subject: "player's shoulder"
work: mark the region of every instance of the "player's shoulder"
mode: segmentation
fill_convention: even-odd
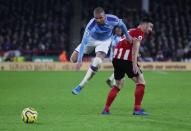
[[[111,14],[106,14],[106,20],[109,22],[118,22],[119,20],[120,19],[116,16]]]
[[[144,32],[142,31],[138,28],[132,28],[130,29],[129,30],[129,34],[133,37],[137,37],[142,36],[143,37],[144,36]]]

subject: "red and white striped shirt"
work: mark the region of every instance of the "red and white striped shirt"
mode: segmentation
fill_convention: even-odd
[[[122,38],[116,46],[114,50],[114,58],[116,59],[127,60],[132,61],[132,47],[133,43],[128,42],[125,38]],[[138,28],[134,28],[129,30],[129,34],[133,37],[135,37],[140,40],[142,40],[144,37],[144,32],[142,31]]]

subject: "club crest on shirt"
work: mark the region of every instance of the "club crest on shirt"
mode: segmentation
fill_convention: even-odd
[[[142,36],[138,36],[138,39],[141,40],[144,38]]]

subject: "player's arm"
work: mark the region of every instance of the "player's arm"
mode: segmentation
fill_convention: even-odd
[[[126,26],[122,20],[123,19],[119,19],[119,24],[117,24],[121,27],[122,31],[126,37],[126,39],[130,41],[131,43],[132,39],[132,38],[129,34]]]
[[[85,46],[88,42],[90,35],[90,28],[89,28],[93,21],[94,20],[90,20],[90,21],[87,25],[84,32],[82,40],[80,44],[81,44],[79,52],[77,61],[78,63],[82,62],[82,60],[84,53],[84,48]]]
[[[138,38],[133,38],[133,42],[132,51],[132,57],[133,69],[134,73],[137,73],[138,72],[138,68],[137,61],[139,51],[141,40],[137,39]]]
[[[89,35],[89,31],[88,30],[84,30],[86,31],[84,32],[82,40],[80,44],[81,44],[78,56],[77,62],[82,62],[83,54],[84,56],[84,48],[87,43],[88,43]]]
[[[115,26],[119,26],[122,30],[122,31],[126,37],[126,39],[130,41],[130,44],[132,42],[132,38],[129,34],[126,26],[122,20],[123,19],[119,19],[117,16],[111,15],[106,15],[111,19],[112,19],[114,27]]]
[[[78,55],[76,67],[76,70],[79,71],[82,65],[82,60],[84,53],[84,48],[85,46],[88,42],[89,37],[89,33],[88,30],[85,29],[84,34],[82,40],[80,44],[81,44],[80,49]]]

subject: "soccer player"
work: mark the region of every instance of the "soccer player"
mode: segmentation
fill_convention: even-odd
[[[100,7],[96,7],[98,8],[95,8],[93,13],[94,17],[90,20],[85,29],[85,31],[81,42],[72,54],[70,58],[71,62],[77,62],[76,67],[77,70],[79,70],[82,64],[83,53],[87,53],[86,54],[90,53],[94,50],[95,50],[96,56],[93,60],[86,74],[80,84],[73,89],[72,92],[75,95],[79,94],[82,89],[83,89],[85,85],[93,76],[98,70],[101,65],[103,60],[108,52],[111,43],[112,31],[115,26],[119,26],[122,30],[127,39],[130,41],[132,40],[123,21],[116,16],[108,14],[105,14],[104,9]]]
[[[148,18],[144,18],[140,23],[138,27],[129,30],[129,34],[134,38],[132,43],[129,42],[125,39],[121,39],[119,43],[116,46],[114,52],[114,57],[112,62],[114,67],[114,75],[116,82],[116,86],[113,86],[111,90],[109,91],[107,99],[104,110],[103,110],[102,114],[110,114],[110,107],[112,103],[121,89],[121,88],[123,84],[123,79],[125,75],[125,74],[135,82],[136,86],[135,92],[134,95],[135,96],[134,109],[133,115],[145,115],[149,114],[145,112],[141,107],[142,100],[144,95],[145,83],[144,77],[143,74],[138,65],[137,60],[139,49],[141,42],[144,36],[144,34],[148,34],[152,31],[153,27],[152,21]]]
[[[114,29],[114,33],[113,34],[111,46],[110,51],[110,59],[112,62],[113,56],[114,49],[117,43],[119,42],[123,35],[123,33],[120,27],[118,26],[117,25]],[[114,77],[114,73],[112,73],[106,81],[106,83],[107,83],[109,87],[111,87],[116,84],[115,81]]]

